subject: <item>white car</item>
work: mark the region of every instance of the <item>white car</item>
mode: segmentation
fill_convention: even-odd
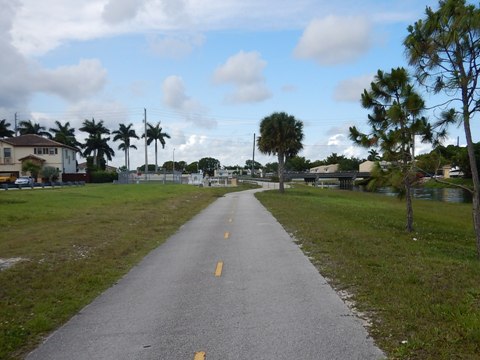
[[[15,180],[15,184],[18,185],[33,185],[33,178],[28,176],[21,176]]]

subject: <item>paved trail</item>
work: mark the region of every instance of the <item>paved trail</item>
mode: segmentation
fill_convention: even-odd
[[[28,356],[27,360],[82,359],[146,359],[177,360],[190,359],[227,360],[294,359],[298,360],[343,359],[383,359],[382,351],[376,348],[359,321],[348,309],[269,212],[254,197],[252,190],[239,193],[232,193],[221,198],[185,225],[164,244],[151,253],[116,285],[109,289],[57,331],[42,345]]]

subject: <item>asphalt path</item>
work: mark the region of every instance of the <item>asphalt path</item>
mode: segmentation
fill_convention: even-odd
[[[254,190],[231,193],[219,199],[187,223],[174,235],[145,258],[116,284],[83,309],[28,356],[27,360],[84,359],[157,359],[165,360],[294,359],[302,360],[315,359],[380,359],[385,357],[369,337],[361,322],[348,308],[309,261],[277,221],[254,197]]]

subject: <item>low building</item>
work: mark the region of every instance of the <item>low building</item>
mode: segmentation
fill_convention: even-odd
[[[339,164],[331,164],[327,165],[323,165],[312,168],[310,168],[310,173],[324,173],[322,174],[329,173],[333,173],[338,172],[339,166]]]
[[[64,174],[77,173],[77,168],[76,155],[77,149],[37,135],[28,134],[10,138],[4,138],[0,139],[0,173],[14,173],[19,175],[28,175],[23,173],[22,168],[23,164],[27,161],[31,161],[41,167],[49,166],[55,168],[59,171],[60,175]]]
[[[372,161],[369,160],[365,161],[359,165],[359,172],[365,172],[370,173],[376,163],[379,163],[382,170],[386,170],[388,167],[390,163],[385,161]]]

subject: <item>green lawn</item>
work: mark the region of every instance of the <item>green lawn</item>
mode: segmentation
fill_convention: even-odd
[[[218,197],[235,189],[215,188],[201,188],[190,186],[151,184],[129,185],[113,185],[112,184],[38,190],[0,191],[0,258],[20,258],[25,259],[10,268],[0,272],[0,359],[20,358],[48,333],[64,322],[124,274],[150,251],[162,243],[184,223]]]
[[[414,215],[416,232],[408,235],[405,231],[405,203],[397,199],[374,194],[298,186],[282,195],[275,191],[260,193],[256,195],[279,221],[298,241],[322,274],[326,276],[335,288],[351,293],[358,309],[368,315],[372,320],[371,333],[380,347],[393,359],[480,359],[480,262],[477,258],[472,223],[471,204],[451,204],[428,201],[414,201]]]

